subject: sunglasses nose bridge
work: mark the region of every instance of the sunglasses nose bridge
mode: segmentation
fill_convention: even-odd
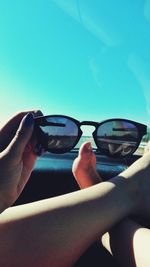
[[[80,126],[84,126],[82,125],[89,126],[94,126],[96,128],[98,124],[97,122],[91,121],[82,121],[81,123],[80,121]]]
[[[98,123],[97,122],[91,121],[84,121],[80,122],[80,130],[82,126],[91,126],[95,127],[95,128],[92,133],[92,135],[95,141],[96,130],[98,125]]]

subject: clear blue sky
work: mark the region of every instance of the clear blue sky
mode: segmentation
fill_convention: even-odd
[[[0,106],[1,116],[0,123],[18,110],[34,108],[40,109],[46,114],[65,114],[79,119],[96,120],[100,121],[106,118],[121,117],[132,119],[149,124],[150,118],[150,1],[136,0],[116,1],[108,0],[10,0],[0,1]]]

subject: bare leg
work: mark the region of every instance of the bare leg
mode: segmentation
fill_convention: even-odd
[[[95,240],[98,236],[107,231],[109,227],[119,220],[120,217],[125,216],[132,210],[132,204],[126,195],[120,193],[120,189],[118,187],[113,193],[114,185],[110,183],[111,184],[97,185],[85,190],[72,193],[62,196],[16,207],[10,208],[1,214],[0,219],[0,234],[1,238],[0,247],[0,260],[1,266],[12,267],[27,267],[25,266],[47,267],[51,266],[56,267],[67,267],[72,265],[80,256]],[[122,210],[121,206],[117,207],[118,199],[123,205],[124,201],[126,204]],[[110,206],[111,202],[112,209]]]
[[[106,232],[119,221],[140,208],[140,202],[149,216],[150,214],[149,201],[150,189],[148,176],[150,171],[149,153],[147,156],[134,164],[127,170],[120,175],[106,182],[103,182],[82,190],[61,196],[8,209],[0,215],[0,235],[1,239],[0,246],[0,265],[7,267],[51,267],[70,267],[90,245],[100,236]]]
[[[149,253],[145,252],[147,251],[146,247],[147,245],[146,241],[150,242],[150,231],[129,218],[124,219],[114,227],[110,231],[102,236],[102,240],[104,245],[111,254],[117,259],[121,266],[128,267],[134,267],[138,266],[142,267],[144,266],[148,267],[150,262],[149,259]],[[87,148],[89,144],[84,144],[80,150],[79,156],[74,163],[75,165],[73,171],[75,178],[81,189],[85,188],[96,183],[97,183],[98,179],[101,181],[100,177],[98,178],[98,174],[95,169],[96,163],[91,160],[94,156],[91,150],[89,154]],[[84,179],[81,178],[84,177]],[[145,245],[145,250],[144,248]]]
[[[81,146],[78,157],[75,160],[73,164],[72,170],[75,178],[81,189],[86,188],[92,185],[94,185],[102,181],[102,179],[96,170],[96,159],[95,155],[92,150],[91,143],[87,142]]]

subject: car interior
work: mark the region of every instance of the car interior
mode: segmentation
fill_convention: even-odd
[[[48,152],[43,153],[43,155],[39,156],[34,169],[28,182],[20,196],[14,205],[19,205],[31,202],[64,194],[78,190],[80,190],[78,186],[72,173],[72,165],[74,160],[78,154],[78,149],[74,149],[64,154],[56,154]],[[124,170],[140,157],[140,154],[135,154],[121,158],[119,157],[111,157],[107,155],[101,154],[98,150],[94,149],[94,153],[96,154],[97,163],[96,167],[101,176],[104,181],[106,181],[113,177],[114,177]],[[101,266],[103,261],[104,266],[119,267],[118,263],[115,260],[106,249],[102,246],[100,239],[92,244],[85,252],[80,258],[74,266],[77,267],[89,266],[93,266],[93,261],[95,266]]]

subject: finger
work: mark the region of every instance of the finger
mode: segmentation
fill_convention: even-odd
[[[34,126],[34,120],[33,115],[32,113],[28,113],[22,120],[18,129],[13,139],[7,148],[6,147],[5,153],[12,159],[16,161],[21,159],[27,145],[32,135]]]
[[[0,133],[0,141],[1,139],[0,146],[0,151],[3,151],[9,144],[15,135],[20,123],[24,116],[28,114],[30,112],[32,112],[34,116],[39,116],[43,115],[41,111],[31,110],[32,111],[28,111],[20,112],[15,115],[1,128]]]

